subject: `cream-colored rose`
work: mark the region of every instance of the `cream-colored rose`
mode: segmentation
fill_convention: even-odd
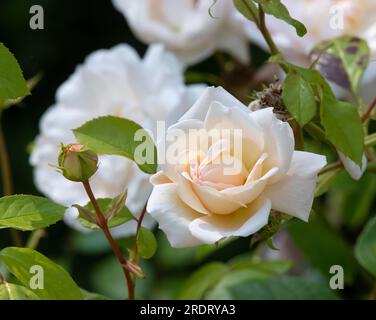
[[[166,234],[173,247],[185,247],[205,243],[213,243],[225,237],[236,236],[246,237],[256,232],[268,223],[269,212],[272,208],[307,221],[311,209],[316,182],[317,174],[326,163],[324,156],[306,152],[294,151],[294,138],[292,130],[288,123],[277,120],[271,107],[253,112],[223,89],[210,87],[206,90],[193,106],[178,122],[167,130],[166,139],[161,139],[158,144],[159,151],[166,150],[158,155],[162,170],[152,177],[151,181],[154,187],[146,209],[158,222],[160,227]]]
[[[187,64],[194,64],[210,56],[217,49],[225,50],[241,62],[247,63],[249,58],[247,37],[243,27],[243,20],[233,5],[232,0],[218,0],[211,10],[213,18],[209,14],[209,9],[214,2],[211,0],[113,0],[115,7],[125,16],[130,27],[137,37],[146,43],[162,43],[166,48],[175,53],[180,60]]]

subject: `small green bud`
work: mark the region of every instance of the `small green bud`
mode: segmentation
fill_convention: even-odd
[[[62,172],[63,176],[69,180],[77,182],[81,182],[88,181],[91,176],[97,171],[98,166],[98,158],[97,154],[90,150],[86,149],[83,145],[77,144],[72,144],[65,146],[61,145],[59,154],[58,159],[58,167]]]

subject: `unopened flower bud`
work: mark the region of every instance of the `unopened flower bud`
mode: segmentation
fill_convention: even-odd
[[[98,158],[97,154],[90,150],[86,149],[83,145],[77,144],[71,144],[66,146],[62,145],[60,151],[58,159],[58,168],[61,169],[63,176],[69,180],[77,182],[83,182],[88,180],[97,170]]]

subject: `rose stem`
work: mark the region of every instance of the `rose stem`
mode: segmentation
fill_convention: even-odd
[[[132,260],[136,262],[134,263],[138,263],[138,254],[139,254],[138,250],[137,241],[137,237],[142,225],[142,222],[146,213],[146,204],[143,209],[139,218],[137,220],[136,218],[137,224],[136,228],[135,241],[133,251],[134,254],[133,255]],[[132,284],[134,288],[136,284],[136,277],[133,277],[133,282]]]
[[[26,248],[36,249],[38,246],[40,239],[44,237],[46,234],[46,230],[44,229],[38,229],[31,233],[31,234],[26,243]]]
[[[369,118],[371,116],[372,112],[376,106],[376,97],[375,97],[372,102],[371,102],[367,108],[367,109],[363,115],[361,117],[362,122],[366,122]]]
[[[1,123],[1,113],[0,116],[0,161],[2,177],[3,185],[3,192],[5,196],[13,195],[13,183],[11,173],[11,169],[10,165],[9,156],[3,131]],[[22,247],[22,240],[20,235],[18,231],[10,227],[9,231],[13,242],[17,247]]]
[[[88,181],[84,181],[83,185],[88,196],[93,206],[97,216],[98,220],[98,225],[101,229],[106,237],[110,246],[116,257],[121,265],[124,275],[126,279],[128,290],[128,296],[129,300],[135,300],[134,290],[134,286],[132,277],[128,269],[127,270],[128,261],[125,259],[116,243],[113,238],[108,227],[107,221],[102,212],[93,193]]]
[[[330,164],[323,168],[319,173],[319,175],[323,174],[336,169],[341,168],[342,168],[343,165],[341,161],[339,159],[338,161]]]

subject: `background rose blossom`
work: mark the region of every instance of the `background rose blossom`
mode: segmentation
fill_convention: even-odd
[[[245,63],[249,62],[248,41],[242,27],[243,19],[233,6],[232,1],[226,0],[219,0],[212,8],[211,12],[213,17],[210,17],[208,11],[213,2],[212,0],[117,0],[112,0],[115,6],[126,18],[134,33],[145,43],[162,43],[177,55],[181,61],[190,64],[196,63],[210,56],[217,48],[228,52],[241,62]]]

